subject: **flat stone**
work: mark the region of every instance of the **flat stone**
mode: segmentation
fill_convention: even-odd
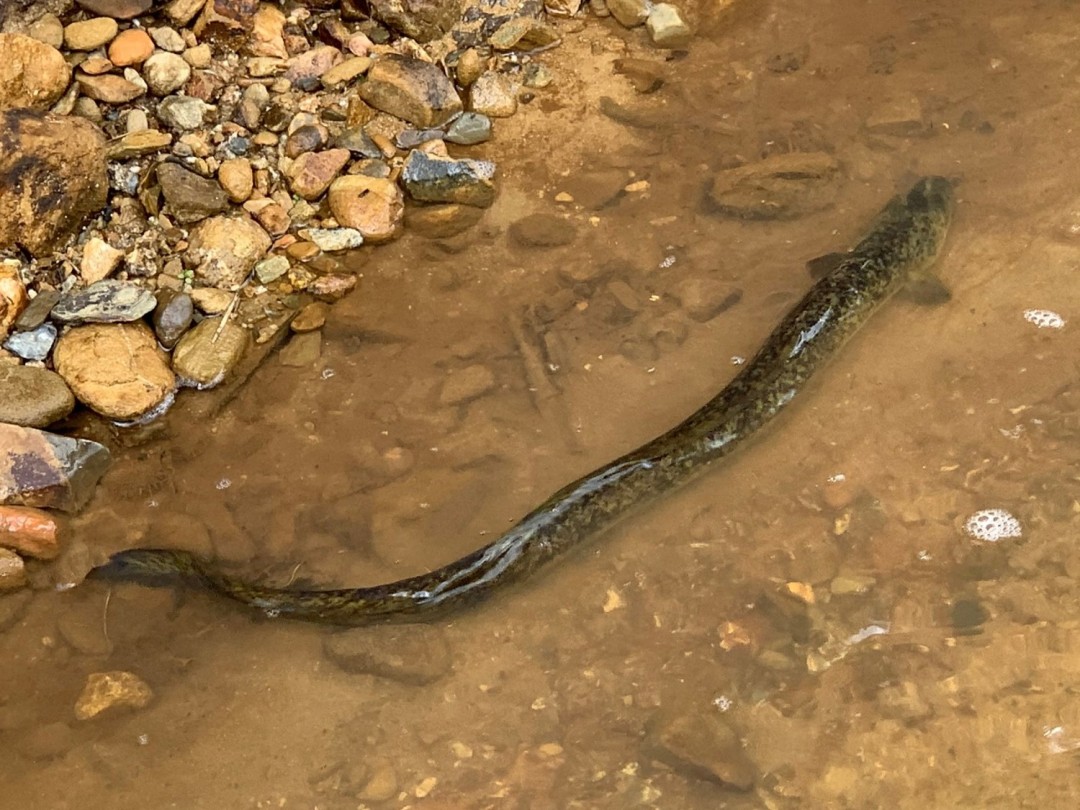
[[[409,625],[377,625],[345,631],[325,637],[323,644],[324,655],[344,671],[355,674],[369,674],[407,684],[422,685],[432,683],[451,671],[452,657],[444,631],[432,625]]]
[[[213,288],[201,288],[192,290],[190,294],[193,302],[200,312],[210,315],[222,314],[227,309],[233,298],[233,294],[224,290]]]
[[[362,127],[354,127],[345,130],[333,139],[332,143],[334,147],[347,149],[351,152],[369,158],[382,158],[382,152]]]
[[[75,402],[72,393],[59,375],[47,369],[23,366],[0,366],[0,422],[29,427],[45,427],[69,415],[74,408]]]
[[[179,223],[192,223],[227,210],[229,206],[228,196],[216,180],[206,178],[175,163],[162,163],[157,168],[157,176],[170,213]]]
[[[321,75],[320,80],[323,87],[329,89],[336,89],[351,82],[368,71],[374,61],[368,56],[355,56],[347,59],[331,68]]]
[[[266,258],[255,265],[254,271],[261,284],[269,284],[285,275],[289,270],[291,266],[288,257],[279,255]]]
[[[494,71],[486,71],[470,86],[469,99],[469,106],[472,111],[489,117],[508,117],[513,115],[517,110],[516,84],[508,77]]]
[[[315,200],[328,190],[330,185],[350,160],[350,152],[345,149],[332,149],[321,152],[313,152],[300,155],[294,162],[289,172],[290,190],[307,200]]]
[[[90,284],[105,279],[115,271],[124,256],[124,252],[113,247],[103,240],[97,237],[93,237],[84,244],[82,259],[79,268],[79,276],[85,283]]]
[[[686,775],[715,782],[740,791],[749,791],[754,785],[756,770],[743,748],[737,735],[721,717],[708,713],[697,712],[658,719],[649,731],[647,742],[653,756]]]
[[[35,329],[44,324],[52,309],[60,299],[61,295],[59,291],[46,289],[41,291],[31,301],[15,321],[15,327],[19,330],[30,330]]]
[[[496,385],[495,375],[486,365],[474,364],[463,369],[452,371],[442,386],[439,398],[440,404],[454,406],[464,404],[480,397],[494,389]]]
[[[56,520],[47,512],[33,507],[0,505],[0,547],[11,549],[24,556],[42,559],[54,559],[60,554],[59,529]]]
[[[157,110],[157,116],[161,122],[174,130],[181,131],[187,131],[197,129],[202,126],[208,115],[214,110],[213,106],[200,99],[184,96],[169,96],[161,101]]]
[[[270,249],[273,240],[262,227],[246,216],[217,216],[202,221],[193,228],[189,238],[189,245],[183,257],[185,265],[194,269],[197,277],[207,285],[233,291],[242,284],[255,265]]]
[[[369,69],[366,80],[359,89],[359,95],[372,107],[399,117],[420,128],[436,127],[446,122],[462,111],[462,104],[452,83],[436,65],[409,57],[397,55],[380,57]]]
[[[194,316],[194,304],[190,295],[182,292],[160,291],[157,296],[158,302],[153,315],[153,324],[155,333],[160,343],[166,348],[173,348],[190,326]]]
[[[404,215],[404,196],[397,184],[388,179],[356,175],[349,175],[335,179],[329,190],[328,200],[331,211],[340,225],[358,230],[365,240],[375,243],[384,242],[394,238],[400,231]]]
[[[384,23],[390,28],[422,43],[437,39],[448,33],[461,18],[463,4],[461,0],[372,0],[369,5],[373,16]]]
[[[89,720],[106,711],[119,707],[142,708],[149,704],[153,697],[153,693],[149,686],[137,676],[129,672],[121,671],[92,673],[88,676],[86,684],[75,705],[75,715],[80,720]]]
[[[472,206],[452,203],[417,206],[410,207],[406,214],[406,227],[411,231],[430,239],[444,239],[461,233],[476,225],[483,215],[483,209]]]
[[[167,96],[181,89],[191,77],[191,67],[181,56],[165,51],[160,51],[147,58],[142,68],[142,74],[151,91],[159,96]]]
[[[51,324],[46,323],[27,331],[17,331],[11,334],[3,344],[4,348],[24,360],[33,361],[43,361],[47,359],[57,338],[57,328]]]
[[[82,93],[87,98],[109,104],[122,104],[132,101],[145,94],[145,89],[121,76],[109,74],[95,76],[81,75],[76,76]]]
[[[327,304],[320,302],[314,302],[303,307],[290,322],[290,327],[294,332],[301,333],[314,331],[321,328],[325,323],[329,308]]]
[[[150,129],[130,132],[108,142],[106,149],[106,154],[109,160],[124,160],[158,152],[171,146],[173,138],[170,134]]]
[[[558,32],[553,27],[542,20],[525,15],[510,18],[495,30],[488,39],[489,45],[497,51],[528,50],[551,45],[559,40]]]
[[[682,17],[677,7],[668,3],[657,3],[652,5],[646,21],[646,27],[654,44],[659,48],[672,49],[682,49],[688,47],[692,38],[691,29]]]
[[[318,151],[325,146],[329,138],[329,133],[325,127],[320,124],[312,124],[299,127],[289,133],[285,146],[285,156],[293,159],[297,158],[305,153]]]
[[[231,321],[222,324],[221,318],[206,318],[182,337],[173,352],[173,368],[178,377],[186,384],[192,384],[200,389],[212,388],[221,383],[238,364],[250,344],[249,331]]]
[[[149,11],[153,0],[75,0],[78,6],[91,13],[123,20],[132,19]]]
[[[108,187],[103,134],[95,125],[79,118],[42,114],[23,109],[0,111],[0,130],[3,134],[4,146],[0,153],[0,249],[21,245],[38,257],[51,253],[78,230],[86,218],[104,208]]]
[[[492,122],[489,117],[479,112],[465,112],[456,119],[446,131],[444,140],[461,145],[474,145],[490,140],[492,133]]]
[[[25,35],[12,33],[0,33],[0,110],[19,108],[31,108],[44,111],[61,99],[71,81],[71,70],[60,51],[56,48]],[[0,129],[6,129],[8,123],[4,122]]]
[[[302,368],[312,366],[321,357],[321,335],[317,332],[310,332],[302,334],[295,334],[279,352],[279,361],[283,366]]]
[[[54,351],[54,363],[57,371],[69,385],[77,399],[98,413],[109,418],[124,421],[134,420],[164,405],[172,397],[175,387],[175,379],[152,331],[143,323],[95,324],[76,327],[61,336]]]
[[[152,293],[144,288],[129,282],[105,279],[63,296],[51,312],[53,319],[65,323],[120,323],[136,321],[154,309],[156,301]]]
[[[527,247],[553,247],[571,244],[577,236],[577,231],[574,225],[568,221],[553,214],[535,213],[519,219],[510,226],[509,233],[517,244]]]
[[[357,285],[357,277],[350,275],[332,273],[318,278],[308,286],[308,290],[321,301],[331,302],[339,300],[352,291]]]
[[[430,155],[420,150],[414,150],[407,157],[401,177],[403,183],[410,196],[419,201],[459,203],[488,208],[494,200],[495,194],[494,176],[496,164],[486,161],[447,158]]]
[[[925,118],[920,100],[912,95],[894,97],[879,105],[866,120],[866,130],[871,133],[899,137],[907,137],[925,135],[930,132],[930,127]]]
[[[51,434],[35,429],[0,423],[0,503],[55,509],[71,512],[79,511],[90,499],[100,478],[109,466],[110,454],[104,446],[95,442]]]
[[[344,227],[331,229],[321,229],[313,228],[306,231],[306,236],[324,252],[336,252],[358,248],[364,243],[364,238],[360,231],[353,228]]]
[[[711,278],[694,277],[685,279],[677,284],[674,291],[675,296],[686,313],[695,321],[706,322],[732,307],[741,300],[742,291],[730,284]]]
[[[291,82],[293,86],[305,91],[312,91],[320,86],[319,79],[332,68],[341,62],[343,58],[341,53],[337,48],[329,46],[316,46],[289,59],[284,78]]]
[[[80,51],[92,51],[107,45],[118,35],[118,25],[116,20],[108,17],[98,17],[68,24],[64,30],[64,44],[69,50]]]
[[[831,202],[836,192],[834,181],[839,165],[835,158],[825,153],[801,153],[796,152],[776,155],[751,164],[718,172],[708,191],[709,201],[717,212],[731,216],[750,219],[771,219],[796,217],[819,210]]]

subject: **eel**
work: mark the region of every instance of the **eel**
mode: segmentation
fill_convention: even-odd
[[[713,399],[668,432],[560,489],[496,540],[436,570],[385,584],[354,588],[310,590],[264,586],[224,572],[211,561],[181,550],[138,548],[121,551],[90,573],[92,577],[141,581],[151,585],[180,579],[263,611],[268,616],[349,625],[395,618],[417,619],[472,603],[494,590],[524,578],[606,528],[628,512],[689,481],[742,445],[795,400],[809,379],[880,306],[907,281],[924,275],[943,247],[953,208],[952,185],[945,177],[920,178],[907,193],[894,197],[883,209],[859,243],[819,280],[781,321],[752,360]]]

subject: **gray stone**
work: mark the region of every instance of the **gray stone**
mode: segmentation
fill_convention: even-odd
[[[667,3],[657,3],[649,10],[646,26],[653,42],[657,47],[671,49],[680,49],[685,48],[691,43],[691,30],[682,17],[677,7]]]
[[[15,332],[4,342],[3,347],[24,360],[33,361],[44,361],[48,356],[57,338],[57,328],[50,323],[45,323],[32,330]]]
[[[479,207],[489,207],[495,198],[494,174],[496,165],[492,162],[467,159],[456,159],[433,156],[419,150],[413,150],[406,160],[401,179],[408,193],[416,200],[428,202],[446,202],[467,204]]]
[[[157,167],[157,177],[170,212],[180,223],[193,223],[215,214],[225,211],[229,206],[228,196],[217,181],[203,177],[175,163],[163,163]]]
[[[391,28],[422,43],[437,39],[448,33],[461,17],[462,7],[462,0],[372,0],[369,5],[373,16]]]
[[[186,96],[169,96],[161,101],[157,110],[157,116],[161,122],[176,131],[187,131],[196,129],[202,126],[207,117],[215,108],[200,99]]]
[[[400,149],[407,150],[412,149],[429,141],[440,140],[445,136],[441,129],[428,129],[422,130],[408,129],[402,131],[396,136],[394,141],[396,146]]]
[[[42,368],[22,366],[0,366],[0,422],[29,427],[45,427],[69,415],[75,406],[74,397],[62,378],[53,372]]]
[[[363,244],[363,237],[360,231],[352,228],[318,229],[308,229],[307,238],[314,243],[324,252],[335,252],[357,248]]]
[[[191,75],[191,67],[180,55],[163,51],[159,51],[148,58],[143,65],[142,72],[146,82],[152,92],[159,96],[166,96],[179,90],[186,84]]]
[[[725,786],[746,792],[753,787],[756,769],[745,753],[737,735],[722,717],[709,713],[693,712],[654,720],[646,742],[653,756],[686,775],[717,782]]]
[[[469,95],[470,109],[490,117],[508,117],[513,115],[517,109],[516,85],[508,76],[494,71],[486,71],[471,85]]]
[[[528,247],[551,247],[568,245],[574,241],[577,235],[576,229],[572,223],[558,216],[552,214],[536,213],[524,217],[513,223],[509,229],[510,236],[519,244]]]
[[[241,360],[250,343],[249,332],[231,321],[222,325],[222,318],[207,318],[183,336],[173,352],[173,369],[181,380],[200,389],[212,388],[222,382]]]
[[[358,90],[360,96],[372,107],[399,117],[421,128],[435,127],[445,123],[462,110],[462,104],[452,83],[437,65],[406,56],[390,55],[378,59],[370,69],[366,80]]]
[[[43,290],[32,300],[15,321],[15,328],[19,330],[32,330],[44,324],[54,306],[60,300],[61,294],[55,290]]]
[[[382,152],[362,127],[355,127],[345,130],[334,138],[331,145],[336,148],[348,149],[351,153],[368,158],[383,158]]]
[[[48,433],[35,429],[0,423],[0,503],[58,509],[71,512],[78,511],[89,501],[99,480],[109,465],[110,455],[104,446],[93,441],[74,439]]]
[[[449,672],[452,665],[451,653],[443,631],[435,626],[417,624],[413,625],[375,625],[346,631],[326,637],[323,644],[324,654],[344,671],[359,674],[370,674],[408,684],[421,685],[432,683]]]
[[[161,291],[157,296],[158,302],[153,315],[153,324],[155,333],[159,342],[167,348],[173,348],[190,326],[194,315],[194,306],[191,296],[185,293],[175,293],[171,291]]]
[[[476,112],[465,112],[455,120],[447,130],[445,136],[445,140],[460,145],[474,145],[490,140],[492,133],[492,121],[484,114]]]
[[[65,323],[119,323],[136,321],[154,309],[157,301],[151,292],[135,284],[123,281],[105,279],[62,297],[51,312],[53,319]]]
[[[254,271],[257,277],[262,284],[268,284],[276,280],[289,271],[290,267],[289,258],[280,255],[270,257],[259,262],[255,265]]]

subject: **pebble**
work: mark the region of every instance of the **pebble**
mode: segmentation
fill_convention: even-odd
[[[757,162],[719,172],[714,178],[708,192],[709,201],[718,213],[748,219],[771,219],[795,217],[821,209],[831,202],[835,194],[835,178],[839,165],[835,158],[825,153],[794,152],[774,155]]]
[[[85,98],[109,104],[121,104],[129,102],[143,95],[145,91],[142,87],[120,76],[108,74],[97,76],[80,75],[76,77]]]
[[[109,465],[109,452],[104,446],[93,441],[74,439],[33,429],[0,423],[0,504],[30,505],[67,511],[79,511],[92,495],[99,479]]]
[[[162,163],[157,168],[157,178],[170,213],[178,222],[186,224],[195,222],[227,210],[229,206],[228,196],[219,183],[187,169],[176,163]]]
[[[250,161],[245,158],[232,158],[223,161],[218,170],[218,180],[230,200],[235,203],[242,203],[250,197],[254,189],[254,176]]]
[[[285,144],[285,156],[294,159],[305,153],[318,151],[324,147],[329,139],[329,133],[325,126],[317,123],[300,126],[290,132]]]
[[[32,299],[15,321],[15,327],[20,330],[28,330],[35,329],[45,323],[53,308],[60,299],[61,295],[58,291],[45,289],[39,292],[37,296]]]
[[[214,108],[200,99],[184,96],[168,96],[158,105],[157,116],[162,123],[174,130],[181,131],[190,131],[201,127]]]
[[[452,657],[444,631],[434,625],[377,625],[349,630],[326,637],[323,643],[324,654],[343,671],[356,674],[369,674],[412,685],[425,685],[437,680],[451,671]]]
[[[483,210],[472,206],[460,204],[436,204],[434,205],[414,206],[408,209],[406,219],[409,231],[431,239],[444,239],[461,233],[476,225],[483,214]]]
[[[107,157],[111,160],[124,160],[158,152],[172,145],[172,136],[157,130],[147,129],[128,133],[117,139],[110,141],[107,147]]]
[[[64,25],[55,14],[46,13],[29,26],[26,32],[29,36],[58,50],[63,44]]]
[[[14,365],[0,367],[0,422],[29,427],[45,427],[68,416],[74,408],[74,397],[61,377],[48,369]]]
[[[185,265],[194,269],[196,276],[208,285],[234,291],[243,283],[254,266],[271,248],[271,239],[265,230],[246,216],[221,216],[210,217],[198,223],[191,231],[188,247],[183,256]]]
[[[561,217],[552,214],[534,213],[518,220],[510,226],[509,233],[517,244],[527,247],[553,247],[571,244],[576,239],[577,233],[573,224]]]
[[[108,17],[99,17],[69,24],[64,28],[64,44],[68,49],[78,51],[91,51],[104,46],[110,42],[118,35],[118,25],[116,20]]]
[[[173,368],[178,377],[187,384],[192,384],[200,389],[212,388],[222,382],[239,362],[250,344],[249,331],[231,321],[222,325],[221,318],[214,317],[205,319],[182,337],[173,352]]]
[[[53,360],[57,371],[73,391],[78,400],[103,416],[122,421],[134,420],[163,405],[171,397],[175,387],[175,380],[151,330],[144,323],[94,324],[75,327],[61,336],[54,350]],[[156,301],[151,294],[152,308]]]
[[[648,735],[648,743],[655,757],[688,776],[715,781],[726,787],[746,792],[754,786],[756,770],[744,751],[737,735],[722,717],[710,713],[694,712],[656,720]]]
[[[401,179],[411,197],[419,201],[459,203],[487,208],[494,201],[495,193],[494,176],[496,167],[492,162],[466,159],[455,159],[430,155],[420,150],[413,150],[405,161]]]
[[[144,63],[142,73],[151,91],[160,96],[168,96],[183,87],[191,77],[191,67],[181,56],[165,51],[152,54]]]
[[[469,95],[470,109],[475,112],[489,117],[508,117],[513,115],[517,110],[516,86],[510,78],[502,74],[492,71],[486,71],[477,78],[470,88]]]
[[[290,323],[290,327],[294,332],[301,333],[310,332],[322,328],[325,323],[329,308],[324,302],[314,302],[303,307],[297,314]]]
[[[349,175],[335,179],[329,189],[328,202],[335,219],[342,225],[357,230],[368,242],[379,243],[393,239],[400,231],[404,216],[404,196],[396,183],[388,179],[358,175]]]
[[[312,366],[321,357],[321,336],[317,331],[300,334],[295,334],[279,352],[279,361],[283,366],[303,368]]]
[[[203,43],[198,45],[184,50],[181,57],[192,67],[198,69],[206,69],[211,66],[213,57],[210,45],[206,43]]]
[[[222,314],[229,306],[233,298],[232,293],[211,287],[192,290],[190,294],[193,302],[200,312],[210,315]]]
[[[607,0],[607,7],[613,17],[622,25],[629,28],[635,27],[645,23],[649,16],[650,0]]]
[[[28,306],[29,296],[25,285],[22,280],[18,261],[13,260],[0,263],[0,336],[6,335],[18,319],[23,310]]]
[[[144,288],[129,282],[105,279],[63,296],[53,308],[51,314],[54,319],[63,323],[120,323],[137,321],[152,310],[156,304],[153,294]]]
[[[357,284],[356,276],[339,274],[330,274],[318,278],[308,286],[308,290],[321,301],[332,302],[341,299],[355,288]]]
[[[445,138],[449,142],[461,145],[475,145],[489,140],[492,135],[492,123],[489,117],[479,112],[464,112],[454,121],[446,131]]]
[[[108,50],[108,58],[115,66],[124,67],[143,63],[154,53],[154,43],[149,35],[141,28],[130,28],[120,33],[110,44]]]
[[[391,799],[398,794],[398,781],[396,773],[391,763],[384,759],[378,759],[372,767],[371,774],[363,788],[358,792],[357,797],[360,801],[375,802],[383,802]]]
[[[153,314],[153,327],[159,341],[165,348],[169,349],[173,348],[190,326],[194,316],[194,306],[191,296],[183,292],[159,291],[157,298],[158,302]]]
[[[453,406],[461,405],[476,399],[493,390],[496,385],[495,375],[487,366],[475,364],[462,369],[453,371],[447,378],[442,387],[439,398],[440,404]]]
[[[8,592],[22,589],[28,585],[28,580],[25,569],[25,563],[21,557],[13,551],[5,548],[0,548],[0,593]]]
[[[0,33],[0,52],[4,57],[0,62],[0,101],[13,108],[24,107],[45,110],[61,99],[67,89],[71,76],[71,70],[60,51],[54,47],[22,34]]]
[[[132,673],[124,671],[112,671],[110,672],[92,673],[88,676],[86,684],[75,705],[75,716],[80,720],[90,720],[105,711],[118,707],[144,708],[154,696],[151,688],[137,676]]]
[[[174,29],[166,26],[149,28],[148,31],[149,35],[157,47],[165,51],[173,53],[181,53],[186,47],[183,37]]]
[[[109,276],[115,271],[124,255],[124,252],[113,247],[103,240],[97,237],[93,237],[84,244],[82,259],[79,269],[80,276],[85,283],[90,284],[103,280]]]
[[[47,323],[27,331],[18,331],[11,334],[3,344],[4,348],[24,360],[31,361],[43,361],[47,359],[56,340],[58,332],[54,325]]]
[[[269,284],[286,274],[291,266],[288,257],[279,255],[266,258],[255,265],[254,270],[256,276],[262,284]]]
[[[295,160],[288,173],[290,190],[307,200],[315,200],[324,194],[337,176],[350,160],[350,152],[346,149],[336,148],[317,153],[311,152],[301,155]]]
[[[352,228],[335,228],[331,229],[313,228],[306,231],[306,237],[324,252],[336,252],[358,248],[364,243],[364,238],[359,230]]]
[[[0,546],[11,549],[23,556],[41,559],[55,559],[59,554],[59,528],[54,518],[45,510],[32,507],[7,505],[0,507]]]
[[[706,322],[734,306],[742,299],[742,290],[719,280],[706,277],[691,277],[679,282],[674,289],[674,295],[690,318],[698,322]]]
[[[338,88],[356,79],[368,71],[372,63],[372,58],[365,56],[354,56],[336,65],[325,72],[320,78],[323,87],[329,89]]]
[[[437,65],[410,57],[392,54],[375,61],[368,71],[366,80],[357,90],[362,99],[374,108],[401,118],[422,129],[442,125],[462,111],[462,104],[452,83]]]
[[[683,19],[677,7],[668,3],[656,3],[651,6],[646,21],[646,26],[654,45],[661,48],[670,49],[684,49],[691,43],[691,31],[688,25]]]

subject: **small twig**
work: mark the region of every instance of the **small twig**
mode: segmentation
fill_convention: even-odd
[[[109,604],[110,604],[112,592],[111,586],[107,591],[104,603],[102,619],[103,636],[111,649],[112,643],[108,633],[107,621]]]

